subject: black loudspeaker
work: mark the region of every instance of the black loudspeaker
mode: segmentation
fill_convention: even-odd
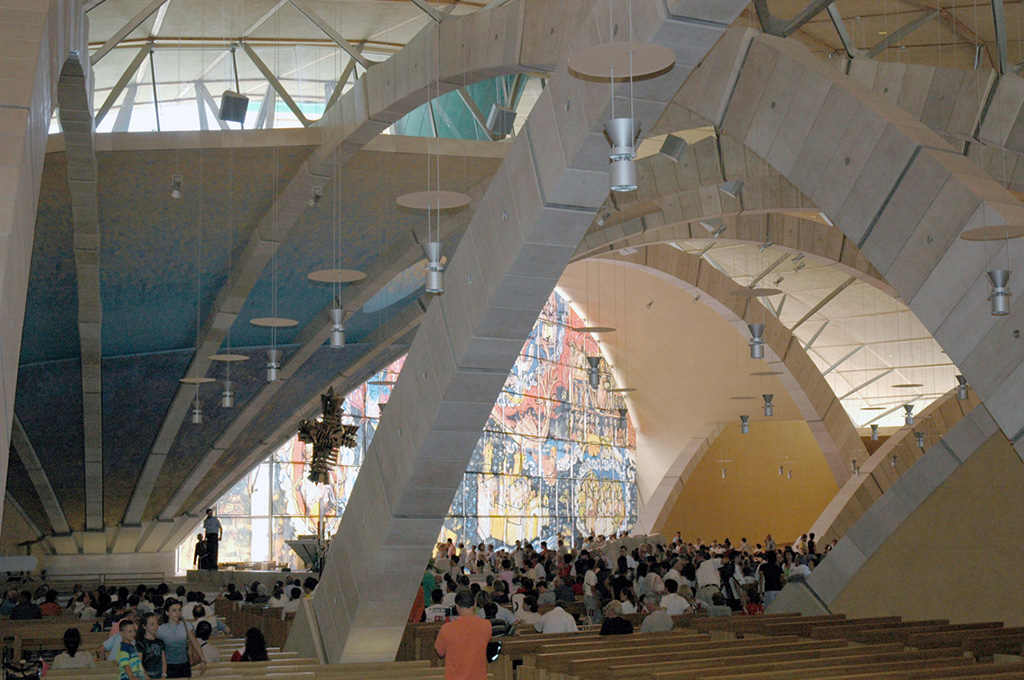
[[[225,90],[222,94],[219,116],[220,120],[244,124],[246,113],[248,108],[249,98],[233,91]]]

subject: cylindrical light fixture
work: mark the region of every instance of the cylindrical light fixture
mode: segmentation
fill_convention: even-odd
[[[439,295],[443,294],[443,277],[444,267],[441,261],[445,243],[441,242],[427,242],[422,244],[422,248],[428,261],[426,266],[425,283],[427,293]]]
[[[313,186],[309,203],[308,202],[309,207],[318,208],[321,200],[323,196],[323,186]]]
[[[890,458],[890,462],[892,467],[895,468],[897,467],[897,458],[896,454],[892,454]]]
[[[914,404],[904,404],[903,407],[905,411],[905,425],[909,426],[914,425],[914,418],[913,414]]]
[[[604,127],[611,144],[611,149],[608,157],[613,161],[634,159],[636,155],[633,144],[636,126],[633,118],[613,118],[605,123]]]
[[[591,388],[596,389],[600,386],[600,372],[599,370],[601,358],[600,356],[588,356],[587,361],[589,365],[588,374],[588,381]]]
[[[854,475],[858,474],[859,470],[856,459],[852,459],[851,462],[851,470]]]
[[[630,159],[612,161],[610,165],[610,189],[614,192],[624,192],[633,191],[638,188],[637,179],[637,172],[634,160]]]
[[[721,470],[721,474],[723,479],[726,479],[727,477],[727,471],[726,467],[723,466]]]
[[[784,472],[784,466],[779,464],[778,471],[779,476],[783,476]]]
[[[915,431],[916,440],[917,442],[917,446],[923,450],[925,447],[925,432],[919,432]]]
[[[879,441],[879,424],[871,424],[871,441]]]
[[[193,407],[191,417],[191,423],[198,425],[203,423],[202,404],[197,394],[193,401]]]
[[[793,476],[793,473],[791,469],[787,471],[787,479],[789,479],[791,480]]]
[[[961,375],[956,375],[957,384],[956,388],[957,400],[968,400],[968,392],[969,386],[965,377]]]
[[[619,417],[618,418],[618,425],[620,430],[626,430],[628,426],[628,421],[627,417],[628,413],[628,409],[624,407],[620,407],[618,410]]]
[[[774,395],[772,394],[763,394],[762,396],[764,401],[763,406],[763,416],[770,417],[774,415],[774,408],[772,402]]]
[[[330,337],[330,348],[335,349],[339,349],[344,347],[346,341],[343,320],[344,310],[339,306],[333,307],[330,311],[331,322]]]
[[[763,339],[765,324],[748,324],[748,329],[751,335],[751,339],[749,343],[751,359],[763,359],[765,355],[764,348],[765,343]]]
[[[749,434],[749,415],[741,415],[739,416],[741,423],[741,434]]]
[[[233,408],[235,395],[233,389],[233,381],[229,380],[224,380],[222,383],[223,389],[221,397],[221,404],[222,408]]]
[[[986,273],[991,283],[991,292],[988,299],[991,303],[991,314],[997,316],[1008,315],[1010,311],[1010,302],[1009,298],[1011,294],[1008,287],[1008,283],[1011,272],[1010,270],[993,270]]]
[[[172,182],[171,197],[174,199],[179,199],[183,196],[182,192],[183,180],[181,174],[172,174]]]
[[[266,375],[267,382],[275,382],[278,380],[282,351],[277,349],[272,349],[267,351],[268,358]]]

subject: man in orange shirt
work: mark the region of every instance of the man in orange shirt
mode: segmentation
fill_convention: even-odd
[[[435,649],[439,657],[445,659],[445,680],[487,680],[487,646],[491,636],[492,628],[491,623],[475,614],[473,593],[468,590],[460,590],[456,595],[455,601],[458,617],[441,627],[435,642]]]

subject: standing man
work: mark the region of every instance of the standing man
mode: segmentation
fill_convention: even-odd
[[[435,650],[439,656],[445,660],[445,680],[487,680],[487,647],[492,634],[492,624],[486,619],[475,615],[473,593],[469,590],[461,590],[456,594],[455,601],[458,617],[442,626],[435,641]]]
[[[222,537],[222,526],[220,522],[214,515],[214,510],[210,507],[206,512],[206,517],[203,524],[206,540],[206,568],[210,570],[216,570],[218,567],[218,560],[219,542]]]

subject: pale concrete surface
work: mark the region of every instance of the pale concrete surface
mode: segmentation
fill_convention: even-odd
[[[28,0],[11,0],[0,7],[0,21],[7,35],[17,35],[22,44],[17,59],[6,59],[4,86],[0,90],[0,180],[0,333],[0,496],[5,490],[15,394],[37,202],[51,114],[56,103],[58,81],[62,67],[74,50],[80,55],[87,54],[86,20],[80,4],[64,0],[41,3]]]
[[[329,660],[380,660],[393,658],[404,627],[408,607],[440,527],[495,398],[539,312],[607,194],[607,174],[593,170],[594,160],[608,155],[602,127],[610,112],[609,87],[572,80],[563,64],[555,72],[530,115],[525,130],[512,144],[502,169],[481,202],[446,275],[446,293],[429,308],[370,449],[327,560],[328,565],[313,604]],[[663,15],[657,2],[633,4],[633,25],[636,36],[677,49],[677,68],[660,79],[636,84],[637,117],[652,124],[683,79],[718,38],[715,30]],[[602,35],[603,10],[588,16],[573,44],[579,47],[607,40]],[[506,4],[510,10],[524,5],[526,23],[553,15],[548,3]],[[739,12],[743,3],[718,3],[722,7]],[[675,11],[687,12],[688,2],[674,4]]]

